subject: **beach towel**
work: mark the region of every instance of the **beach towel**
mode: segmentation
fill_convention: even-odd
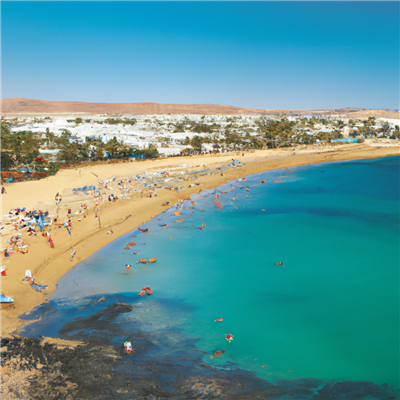
[[[36,284],[32,283],[32,285],[31,285],[33,289],[34,289],[38,292],[44,289],[47,289],[47,286],[39,285],[41,284]]]

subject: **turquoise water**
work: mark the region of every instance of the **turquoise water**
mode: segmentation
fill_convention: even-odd
[[[101,296],[129,296],[139,307],[134,314],[121,317],[124,324],[133,326],[138,318],[150,332],[167,327],[177,329],[191,338],[197,338],[196,347],[209,353],[204,356],[205,361],[229,369],[235,364],[269,380],[310,377],[326,380],[370,381],[380,385],[384,383],[399,386],[399,156],[381,159],[313,165],[252,175],[239,182],[234,181],[215,190],[192,196],[197,206],[185,201],[179,218],[172,215],[176,208],[167,211],[145,225],[151,232],[143,234],[136,230],[114,241],[83,261],[61,278],[51,300],[54,309],[45,311],[40,325],[30,324],[26,330],[54,337],[63,323],[79,316],[76,305]],[[135,297],[143,286],[151,286],[155,295],[143,298]],[[225,356],[210,360],[209,355],[217,349],[226,350]],[[156,263],[143,265],[136,262],[142,257],[146,259],[157,257]],[[213,201],[217,193],[224,208],[219,210]],[[129,253],[123,249],[131,241],[138,243]],[[225,340],[226,334],[235,335],[232,344]],[[86,315],[95,312],[90,308],[85,308]],[[218,317],[224,318],[222,323],[213,322]],[[133,266],[128,272],[124,266],[128,263]],[[202,231],[198,229],[204,221],[206,225]],[[162,229],[159,225],[166,222],[168,226]],[[184,222],[172,222],[184,218]],[[284,266],[276,265],[281,260]]]

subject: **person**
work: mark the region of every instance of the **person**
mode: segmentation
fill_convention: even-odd
[[[72,261],[76,254],[76,251],[73,247],[72,249],[72,255],[70,259],[70,261]]]
[[[151,287],[146,287],[142,288],[142,290],[139,295],[140,296],[147,294],[148,295],[152,295],[153,293],[153,291],[149,288]]]
[[[283,265],[283,262],[278,262],[276,265],[280,266]]]
[[[124,348],[126,353],[129,354],[132,352],[132,346],[131,342],[127,341],[124,344]]]
[[[223,350],[219,350],[215,351],[213,355],[210,356],[211,360],[212,359],[220,355],[222,355],[226,352]]]
[[[1,190],[1,194],[6,194],[7,193],[5,187],[3,186]]]

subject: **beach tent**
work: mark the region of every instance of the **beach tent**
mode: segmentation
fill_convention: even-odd
[[[331,143],[343,142],[344,143],[357,143],[357,139],[355,138],[345,138],[341,139],[331,139]]]
[[[1,266],[1,273],[0,274],[2,275],[6,275],[6,267],[5,266]]]
[[[26,270],[25,274],[25,278],[32,278],[31,270]]]
[[[10,297],[3,294],[0,294],[0,303],[14,303],[14,300]]]

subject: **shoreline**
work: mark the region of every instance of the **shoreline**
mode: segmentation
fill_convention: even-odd
[[[125,171],[134,167],[135,173],[151,169],[161,169],[167,166],[189,163],[193,165],[199,163],[210,168],[218,162],[239,158],[244,163],[244,167],[227,169],[222,174],[206,175],[200,179],[200,184],[177,192],[164,189],[159,190],[156,198],[141,197],[123,201],[117,200],[118,208],[113,204],[105,204],[100,213],[101,221],[101,229],[93,216],[88,215],[88,219],[79,223],[74,222],[73,236],[69,237],[65,230],[53,228],[52,236],[57,247],[51,250],[43,238],[36,237],[27,239],[32,244],[28,254],[14,254],[9,259],[2,258],[2,265],[7,265],[7,276],[1,278],[2,292],[14,298],[15,304],[11,306],[1,306],[2,337],[6,337],[31,322],[19,319],[19,315],[28,314],[36,307],[48,300],[56,288],[57,281],[68,271],[80,262],[119,237],[126,234],[152,219],[181,200],[200,190],[212,189],[237,178],[265,171],[338,161],[349,161],[361,159],[372,159],[400,155],[400,146],[380,147],[360,145],[352,145],[323,150],[296,150],[296,155],[292,157],[292,150],[261,150],[250,153],[238,154],[238,152],[215,156],[182,157],[173,159],[164,159],[134,164],[118,164],[117,168],[105,165],[84,167],[78,170],[80,179],[82,170],[86,176],[92,174],[93,180],[96,181],[93,171],[124,176],[132,175],[132,171]],[[52,193],[65,181],[63,176],[56,175],[40,181],[16,183],[6,189],[12,194],[6,201],[10,204],[15,203],[13,207],[22,207],[26,205],[16,204],[20,191],[25,192],[25,188],[31,185],[42,186]],[[30,269],[37,282],[50,286],[42,293],[37,293],[28,286],[21,283],[25,269]],[[69,252],[72,247],[76,248],[78,258],[73,262],[69,261],[70,256]],[[35,192],[33,207],[43,207],[39,201],[40,196]],[[106,232],[111,226],[114,232],[109,239]],[[73,175],[74,171],[66,170],[59,175]],[[50,204],[53,198],[48,196],[44,199]],[[161,205],[167,201],[171,202],[168,208]],[[3,202],[8,194],[2,196]],[[3,203],[3,215],[6,208]],[[64,186],[63,190],[71,190]],[[72,176],[74,184],[76,179]]]

